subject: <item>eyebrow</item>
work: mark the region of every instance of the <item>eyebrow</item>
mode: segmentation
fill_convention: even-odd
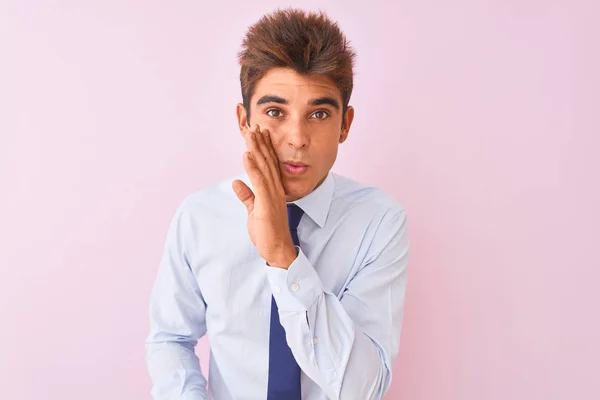
[[[272,95],[264,95],[266,96],[262,96],[257,102],[256,105],[259,105],[267,103],[275,103],[287,105],[288,101],[278,96]]]
[[[310,105],[314,106],[325,105],[329,105],[333,107],[337,110],[341,109],[340,108],[340,104],[334,97],[324,96],[310,101]],[[274,95],[264,95],[257,101],[256,106],[268,103],[276,103],[285,105],[289,104],[287,100],[281,97]]]
[[[312,100],[310,104],[314,106],[324,105],[328,105],[332,106],[337,110],[341,109],[339,103],[335,98],[326,96],[322,97]]]

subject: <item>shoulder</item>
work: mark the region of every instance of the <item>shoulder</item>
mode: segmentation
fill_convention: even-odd
[[[243,205],[236,196],[232,188],[232,184],[235,180],[239,179],[247,183],[247,177],[243,174],[224,178],[210,185],[189,194],[181,201],[178,210],[178,214],[186,214],[190,216],[219,217],[219,214],[226,215],[239,212],[245,213],[245,209]]]
[[[337,173],[333,173],[335,181],[335,189],[332,201],[332,208],[339,208],[351,212],[361,212],[369,214],[375,218],[393,218],[404,217],[406,213],[404,206],[395,198],[390,194],[381,188],[364,184],[355,180]]]
[[[408,230],[406,210],[400,202],[386,191],[378,187],[366,185],[335,173],[336,186],[331,211],[341,220],[348,221],[350,230],[359,225],[363,236],[363,241],[367,248],[364,259],[365,265],[381,256],[386,249],[390,250],[391,257],[399,257],[408,251]]]

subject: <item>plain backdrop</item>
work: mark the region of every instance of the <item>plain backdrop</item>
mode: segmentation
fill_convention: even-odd
[[[150,383],[145,364],[144,341],[148,331],[148,299],[159,263],[170,218],[185,195],[242,171],[243,142],[236,127],[235,105],[241,99],[236,58],[245,29],[265,13],[286,5],[325,10],[344,30],[358,53],[353,98],[357,118],[343,147],[333,171],[386,190],[407,208],[412,251],[401,346],[388,399],[411,400],[600,399],[599,222],[600,51],[597,1],[542,0],[467,1],[310,1],[289,4],[273,1],[46,1],[0,0],[0,399],[122,400],[149,399]],[[206,372],[209,346],[204,339],[197,348]]]

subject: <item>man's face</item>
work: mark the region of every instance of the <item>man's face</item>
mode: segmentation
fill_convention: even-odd
[[[355,110],[349,106],[346,115],[342,115],[342,100],[340,91],[330,78],[303,76],[288,68],[272,68],[257,83],[250,101],[250,121],[252,125],[258,124],[260,128],[269,130],[273,146],[279,162],[283,186],[286,193],[287,201],[293,201],[308,195],[323,182],[337,157],[338,145],[346,140]],[[249,130],[246,110],[242,104],[237,105],[237,114],[240,129],[244,135]]]

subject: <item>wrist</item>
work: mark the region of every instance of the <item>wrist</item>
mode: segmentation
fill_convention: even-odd
[[[272,259],[266,261],[269,266],[288,269],[298,256],[298,249],[292,244],[291,246],[287,246],[281,253]]]

